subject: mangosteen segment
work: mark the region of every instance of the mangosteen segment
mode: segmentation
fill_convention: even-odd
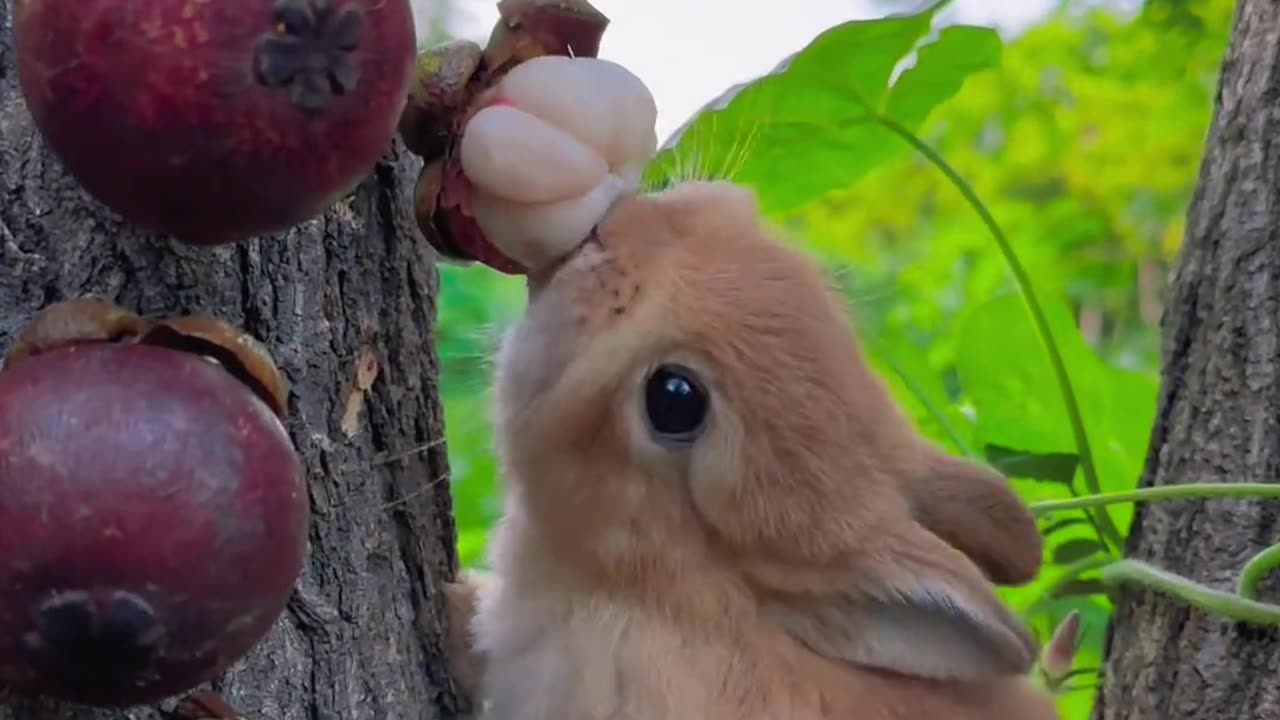
[[[23,636],[23,647],[32,666],[55,678],[61,685],[91,695],[108,692],[113,688],[132,685],[146,678],[164,649],[166,634],[153,609],[145,600],[130,592],[116,591],[97,595],[81,590],[71,590],[54,594],[34,610],[35,630]]]
[[[524,274],[528,270],[506,257],[487,241],[469,209],[470,183],[461,170],[456,151],[467,119],[493,98],[496,85],[513,67],[533,58],[548,55],[595,57],[610,20],[587,0],[499,0],[499,17],[484,49],[468,41],[454,41],[419,53],[414,82],[397,128],[408,149],[425,160],[415,191],[415,215],[420,232],[442,260],[459,264],[478,262],[505,274]]]
[[[364,18],[359,8],[351,4],[337,8],[332,0],[278,0],[275,6],[275,27],[259,41],[255,62],[257,78],[262,85],[273,88],[287,88],[294,106],[309,114],[320,114],[327,110],[336,98],[355,91],[360,81],[360,66],[356,54],[364,28]]]

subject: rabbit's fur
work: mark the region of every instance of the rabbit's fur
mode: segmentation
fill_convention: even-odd
[[[1058,717],[1050,699],[1025,678],[1036,657],[1036,642],[993,593],[991,582],[1022,583],[1037,575],[1042,541],[1028,509],[993,471],[942,452],[919,435],[861,356],[843,307],[816,263],[777,240],[761,222],[753,194],[728,182],[692,182],[619,200],[589,240],[557,267],[530,277],[530,307],[501,347],[496,384],[496,437],[507,481],[506,512],[492,539],[492,577],[483,585],[451,588],[457,646],[474,652],[455,659],[465,687],[486,699],[489,720],[1047,720]],[[645,411],[644,379],[661,363],[692,367],[712,398],[703,433],[687,448],[655,442]]]

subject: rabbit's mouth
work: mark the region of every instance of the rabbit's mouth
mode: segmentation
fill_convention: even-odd
[[[526,276],[530,302],[534,300],[538,294],[552,283],[562,272],[566,268],[574,264],[575,260],[581,257],[588,251],[599,250],[603,249],[597,227],[593,227],[584,239],[576,245],[567,253],[553,263],[534,271],[529,271]]]

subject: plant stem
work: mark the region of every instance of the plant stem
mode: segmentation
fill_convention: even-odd
[[[889,117],[877,113],[876,121],[909,144],[943,173],[956,187],[977,213],[994,239],[1006,261],[1043,342],[1059,386],[1076,444],[1087,489],[1095,495],[1101,493],[1101,485],[1081,411],[1062,356],[1028,275],[1009,241],[988,209],[972,188],[942,156],[908,129]],[[1104,544],[1109,543],[1118,551],[1123,547],[1123,537],[1104,507],[1091,514]]]
[[[1144,488],[1129,491],[1095,494],[1066,499],[1035,502],[1030,505],[1032,512],[1038,515],[1064,510],[1093,508],[1129,502],[1142,502],[1189,499],[1264,497],[1280,498],[1280,484],[1266,483],[1193,483],[1186,484]]]
[[[1050,602],[1056,599],[1056,594],[1069,583],[1088,572],[1102,568],[1114,562],[1115,558],[1107,554],[1095,554],[1075,561],[1069,564],[1045,586],[1043,591],[1026,607],[1022,613],[1025,617],[1034,617],[1047,609]]]
[[[1271,626],[1280,625],[1280,606],[1261,602],[1228,592],[1217,590],[1136,560],[1127,559],[1115,562],[1103,568],[1101,572],[1103,582],[1111,586],[1127,583],[1133,583],[1171,595],[1193,606],[1236,621]]]
[[[1276,544],[1260,552],[1247,562],[1242,570],[1238,585],[1237,592],[1240,596],[1250,600],[1257,600],[1258,587],[1263,577],[1272,571],[1280,567],[1280,544]]]
[[[1169,572],[1135,560],[1111,561],[1103,555],[1090,556],[1070,565],[1027,610],[1028,615],[1039,612],[1058,589],[1075,577],[1100,566],[1103,583],[1113,585],[1128,582],[1167,593],[1197,607],[1237,621],[1268,625],[1280,625],[1280,606],[1257,601],[1258,586],[1266,575],[1280,567],[1280,543],[1260,552],[1247,562],[1241,573],[1236,593],[1216,590]],[[1280,484],[1264,483],[1191,483],[1033,503],[1030,508],[1038,516],[1055,511],[1098,507],[1118,503],[1186,499],[1265,497],[1280,498]]]

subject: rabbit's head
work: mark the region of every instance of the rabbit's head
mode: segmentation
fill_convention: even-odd
[[[528,312],[505,340],[498,363],[497,422],[500,448],[520,513],[550,547],[589,584],[644,600],[675,602],[702,583],[719,583],[751,598],[755,613],[819,654],[865,666],[928,678],[973,678],[1022,673],[1033,665],[1036,647],[1021,623],[995,598],[990,581],[1014,583],[1034,578],[1041,560],[1041,539],[1030,513],[994,471],[942,452],[916,432],[859,353],[846,312],[815,262],[778,241],[761,222],[753,193],[727,182],[691,182],[620,200],[589,238],[559,262],[530,276]]]

